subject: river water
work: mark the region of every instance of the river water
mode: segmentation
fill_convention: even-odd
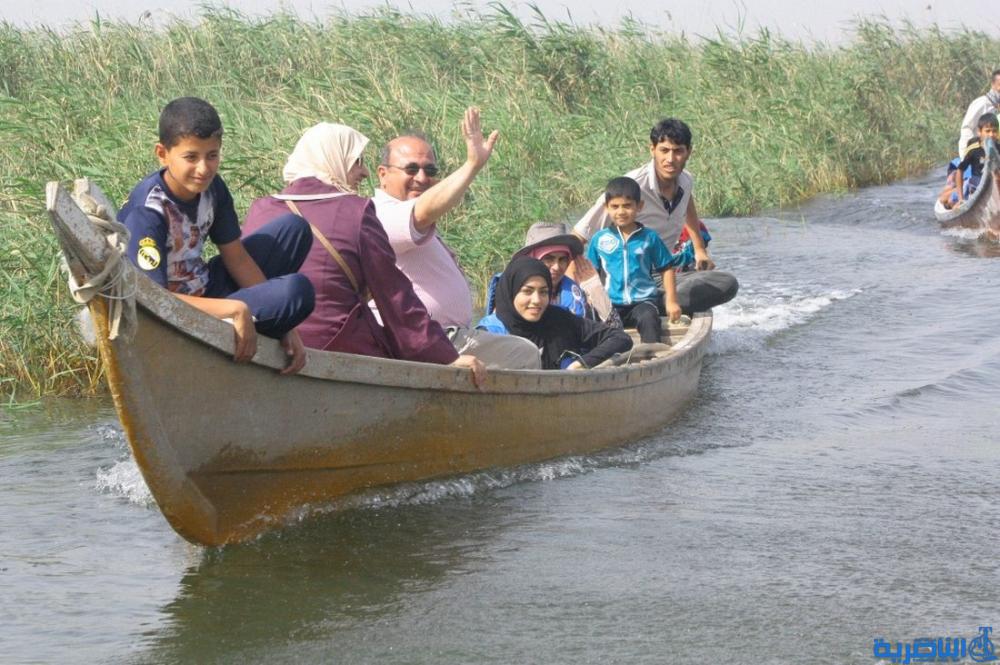
[[[365,497],[245,545],[209,550],[193,547],[174,534],[151,502],[108,403],[55,402],[0,414],[0,663],[875,663],[874,639],[907,644],[920,637],[976,637],[980,626],[1000,626],[1000,445],[996,444],[1000,383],[1000,247],[937,229],[929,208],[939,181],[937,175],[836,197],[822,197],[796,209],[755,218],[712,220],[716,261],[742,278],[741,295],[719,311],[697,398],[673,426],[656,436],[605,453],[406,487]]]

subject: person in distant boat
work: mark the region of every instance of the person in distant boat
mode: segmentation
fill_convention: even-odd
[[[549,267],[553,290],[551,303],[581,317],[602,321],[613,327],[623,328],[622,323],[609,298],[594,267],[583,255],[583,246],[579,238],[573,234],[565,223],[538,222],[531,225],[526,234],[524,246],[511,257],[528,256],[539,259]],[[496,273],[491,279],[487,291],[486,314],[492,313],[495,308],[495,291],[501,273]],[[566,275],[569,265],[574,266],[579,282]]]
[[[478,326],[497,334],[507,334],[527,339],[540,350],[542,369],[582,370],[595,367],[615,354],[629,350],[632,346],[632,339],[623,330],[577,316],[559,307],[549,306],[553,290],[549,267],[540,260],[526,256],[513,258],[501,275],[496,288],[496,312],[480,320]]]
[[[970,140],[967,146],[964,158],[952,160],[948,168],[948,174],[945,187],[939,196],[939,200],[946,209],[959,205],[973,194],[980,183],[987,159],[986,146],[988,140],[997,141],[1000,134],[997,114],[987,113],[980,117],[977,128],[978,136]]]
[[[129,230],[128,258],[143,273],[187,303],[212,316],[232,321],[235,337],[235,361],[248,362],[256,353],[256,333],[279,339],[289,358],[283,374],[297,373],[305,364],[305,352],[296,327],[314,308],[314,291],[307,278],[296,273],[313,243],[307,223],[290,213],[259,229],[257,233],[243,238],[230,192],[218,172],[223,129],[218,113],[208,102],[191,96],[173,100],[162,109],[159,121],[159,140],[154,149],[162,168],[146,177],[133,190],[117,217]],[[206,235],[217,245],[220,255],[206,262],[201,255]]]
[[[681,119],[667,118],[658,122],[650,131],[650,161],[625,175],[639,183],[643,206],[636,219],[639,224],[656,232],[668,248],[674,246],[678,239],[682,227],[687,228],[695,260],[695,271],[678,274],[676,287],[679,304],[684,314],[706,310],[731,300],[738,291],[738,282],[732,274],[715,270],[715,265],[708,253],[698,217],[693,194],[694,179],[684,168],[692,151],[692,136],[689,128]],[[584,241],[590,240],[598,231],[611,225],[603,193],[594,205],[575,225],[574,232]]]
[[[970,104],[962,121],[958,146],[958,155],[963,158],[969,141],[977,136],[979,119],[986,113],[1000,113],[1000,68],[992,72],[990,89],[982,96],[977,98]]]
[[[316,308],[299,328],[306,347],[363,355],[451,365],[471,369],[476,386],[481,386],[485,378],[485,366],[473,356],[458,354],[439,324],[431,319],[406,276],[396,267],[396,258],[370,199],[357,195],[356,186],[369,175],[362,156],[369,139],[356,130],[340,124],[320,123],[304,131],[283,168],[283,178],[288,185],[278,194],[257,199],[251,205],[245,225],[247,231],[265,227],[272,220],[292,212],[303,217],[311,226],[316,239],[300,270],[313,285],[316,295]],[[373,301],[381,316],[381,326],[367,303]]]
[[[384,227],[395,254],[398,267],[412,281],[414,289],[433,319],[446,327],[453,344],[460,353],[475,355],[491,366],[515,369],[538,368],[538,354],[535,348],[508,337],[498,337],[470,327],[473,311],[471,290],[453,252],[437,234],[435,223],[459,204],[476,176],[489,160],[498,137],[495,130],[484,140],[478,108],[470,107],[465,112],[461,127],[467,150],[466,162],[454,172],[439,181],[436,151],[422,134],[406,134],[392,139],[383,148],[377,170],[379,185],[373,198],[378,218]]]
[[[660,294],[652,275],[659,272],[663,286],[663,308],[672,323],[680,320],[681,308],[677,301],[674,268],[674,258],[656,232],[638,223],[636,219],[643,206],[639,184],[628,176],[611,179],[605,190],[606,210],[614,226],[599,231],[591,238],[586,257],[605,274],[605,285],[614,306],[625,325],[637,328],[642,343],[660,343],[661,327],[659,311]]]

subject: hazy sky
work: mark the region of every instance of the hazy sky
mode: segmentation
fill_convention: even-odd
[[[883,14],[896,23],[906,18],[921,27],[935,23],[947,29],[964,25],[995,34],[1000,23],[995,3],[984,0],[963,0],[947,3],[923,0],[841,0],[835,3],[812,3],[799,0],[700,0],[572,0],[534,0],[547,17],[565,19],[572,4],[571,18],[578,24],[602,23],[616,25],[621,14],[629,14],[645,23],[673,32],[692,34],[713,34],[717,25],[732,33],[739,25],[752,34],[763,25],[789,38],[833,42],[842,42],[853,18],[862,15]],[[194,15],[202,0],[0,0],[0,19],[19,25],[42,23],[55,27],[91,18],[97,13],[105,17],[135,21],[145,12],[150,12],[154,21],[160,21],[167,12],[186,17]],[[419,13],[431,13],[445,18],[458,6],[486,7],[486,0],[474,0],[456,3],[452,0],[429,0],[424,2],[393,0],[230,0],[222,3],[252,14],[266,14],[284,6],[302,15],[324,17],[338,8],[356,12],[387,4]],[[504,3],[525,19],[532,13],[527,2],[509,0]],[[980,17],[992,17],[985,23],[977,23]]]

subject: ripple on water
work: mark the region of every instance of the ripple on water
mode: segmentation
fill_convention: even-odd
[[[968,413],[980,411],[1000,399],[1000,383],[995,379],[1000,373],[1000,356],[981,365],[956,369],[934,381],[900,389],[880,399],[876,403],[845,416],[851,418],[907,416],[928,418],[935,415],[944,419],[953,418],[958,405],[963,405],[962,409]]]

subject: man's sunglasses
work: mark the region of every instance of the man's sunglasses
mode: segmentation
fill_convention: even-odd
[[[433,164],[421,165],[414,163],[410,163],[404,166],[399,166],[388,164],[385,165],[389,168],[395,168],[404,171],[409,176],[416,176],[422,169],[428,178],[429,177],[433,178],[440,172],[437,166]]]

